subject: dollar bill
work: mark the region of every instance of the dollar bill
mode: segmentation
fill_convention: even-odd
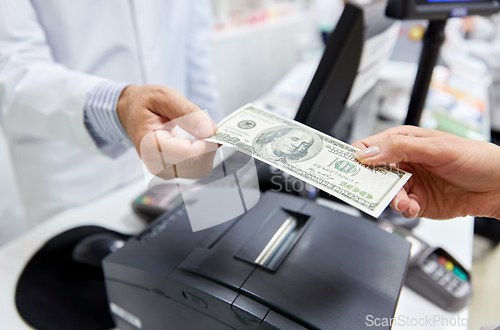
[[[378,218],[398,192],[410,178],[411,174],[391,166],[379,167],[369,167],[358,162],[354,155],[358,149],[323,133],[297,122],[248,104],[225,118],[218,126],[218,132],[206,141],[233,146],[251,155],[255,158],[286,172],[342,200],[368,214]]]

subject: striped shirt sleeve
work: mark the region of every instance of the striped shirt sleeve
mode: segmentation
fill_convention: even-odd
[[[97,146],[101,149],[105,148],[109,150],[109,145],[113,145],[122,149],[133,146],[132,142],[126,133],[118,117],[116,109],[119,97],[124,88],[131,84],[105,81],[97,85],[87,93],[84,106],[85,124],[89,132],[93,138]]]

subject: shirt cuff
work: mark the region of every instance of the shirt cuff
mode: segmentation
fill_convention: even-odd
[[[93,138],[97,145],[101,149],[106,145],[111,144],[123,147],[132,147],[133,143],[126,133],[118,117],[116,109],[121,92],[131,84],[127,83],[110,82],[106,81],[99,84],[87,93],[84,106],[85,119],[85,123],[89,132]]]

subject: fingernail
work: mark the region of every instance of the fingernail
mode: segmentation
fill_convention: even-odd
[[[212,125],[212,121],[209,119],[203,119],[198,126],[197,131],[197,133],[198,137],[202,138],[206,138],[211,136],[214,134],[214,130]]]
[[[372,146],[372,147],[358,151],[356,154],[357,157],[362,158],[368,158],[376,156],[379,154],[381,150],[379,146]]]
[[[413,212],[411,208],[411,204],[408,211],[409,215],[409,218],[413,219],[414,217],[415,219],[415,214],[414,216]]]
[[[395,210],[398,212],[400,212],[399,207],[398,209],[399,199],[397,198],[394,199],[395,203]]]

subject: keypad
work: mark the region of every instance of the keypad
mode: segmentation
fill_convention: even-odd
[[[149,205],[153,205],[155,202],[155,201],[154,197],[146,196],[141,196],[137,198],[135,202],[138,203]]]
[[[463,270],[458,267],[451,261],[442,256],[432,253],[424,262],[422,270],[426,273],[441,286],[456,297],[460,298],[466,295],[470,289],[470,283],[467,275]]]

